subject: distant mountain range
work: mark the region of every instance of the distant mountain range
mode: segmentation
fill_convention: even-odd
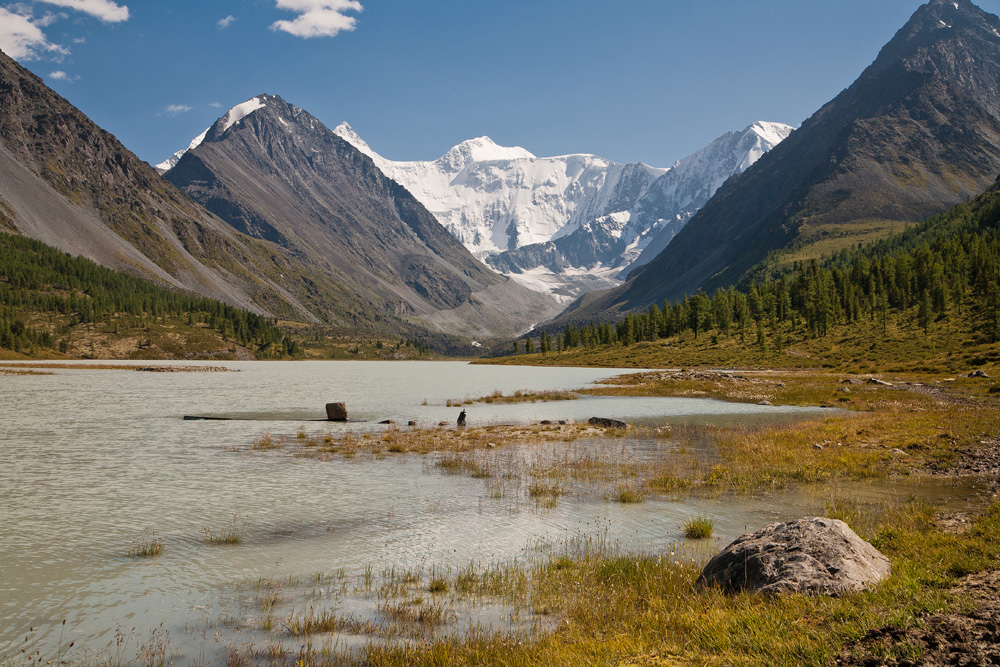
[[[495,269],[528,286],[568,300],[589,290],[618,284],[617,277],[652,259],[728,177],[743,171],[793,131],[787,124],[758,122],[739,132],[730,132],[669,168],[656,168],[640,163],[621,164],[589,153],[540,158],[519,147],[501,147],[485,136],[463,142],[432,162],[394,162],[376,153],[346,122],[333,131],[370,157],[384,173],[411,191],[459,241]]]
[[[513,336],[558,311],[555,302],[489,270],[456,241],[404,188],[386,178],[370,160],[311,116],[275,97],[260,96],[231,109],[209,129],[198,146],[182,154],[171,177],[219,215],[215,215],[164,179],[35,76],[0,53],[0,227],[33,237],[66,252],[176,288],[208,296],[257,312],[302,322],[323,322],[347,330],[404,335],[434,332],[476,337]]]
[[[617,163],[589,154],[539,158],[522,148],[502,148],[485,137],[464,142],[432,162],[392,162],[375,153],[347,124],[331,130],[310,114],[273,95],[260,95],[234,107],[161,167],[169,170],[161,177],[32,74],[0,53],[0,229],[15,231],[116,269],[280,318],[396,334],[436,332],[477,338],[515,336],[556,316],[563,302],[579,297],[556,321],[607,320],[667,299],[735,284],[750,272],[783,266],[889,235],[986,189],[1000,172],[1000,20],[965,0],[932,0],[918,9],[858,80],[796,129],[763,121],[724,136],[669,168]]]
[[[855,83],[814,114],[799,129],[740,176],[730,179],[662,252],[621,287],[606,293],[587,295],[564,313],[563,320],[610,319],[622,312],[733,284],[762,261],[787,264],[884,236],[986,190],[1000,172],[1000,20],[966,0],[933,0],[920,7]]]
[[[186,151],[164,177],[217,216],[248,236],[272,242],[290,251],[309,271],[333,280],[344,292],[402,319],[414,318],[441,331],[481,337],[522,331],[558,309],[553,300],[496,274],[474,258],[407,190],[384,175],[371,160],[311,115],[276,96],[262,95],[234,107],[214,124],[195,147]]]

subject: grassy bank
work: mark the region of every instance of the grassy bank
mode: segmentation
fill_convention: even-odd
[[[693,586],[700,570],[696,559],[679,552],[654,553],[630,551],[600,538],[567,541],[548,557],[532,563],[509,563],[441,569],[367,571],[355,581],[342,574],[316,578],[310,603],[278,619],[272,613],[287,591],[267,584],[257,597],[261,623],[275,629],[277,641],[268,647],[240,646],[230,654],[229,664],[252,664],[264,654],[270,664],[445,665],[604,665],[661,667],[665,665],[826,665],[862,652],[879,662],[920,657],[924,649],[915,643],[880,644],[875,651],[856,643],[872,630],[886,626],[909,627],[932,615],[968,608],[968,598],[960,586],[964,575],[1000,566],[1000,505],[992,505],[962,533],[942,531],[930,506],[918,500],[891,505],[840,504],[827,506],[827,514],[844,520],[893,560],[893,576],[873,591],[836,598],[787,595],[729,594]],[[470,610],[503,607],[502,629],[471,623]],[[367,600],[369,613],[336,611],[344,595]],[[360,649],[337,648],[329,639],[345,635],[370,637]]]

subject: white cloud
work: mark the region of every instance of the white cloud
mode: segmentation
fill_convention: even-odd
[[[73,76],[61,70],[57,70],[50,73],[49,76],[50,79],[68,82],[72,83],[78,80],[80,76]]]
[[[221,29],[229,28],[227,27],[237,20],[234,16],[230,14],[225,17],[217,22],[217,26]]]
[[[61,13],[55,13],[47,12],[43,17],[32,20],[35,26],[42,28],[48,27],[59,20],[68,18],[68,14],[60,12]]]
[[[176,115],[190,111],[194,108],[188,105],[176,104],[171,104],[165,108],[165,112],[170,115]]]
[[[124,22],[129,19],[129,10],[127,6],[120,6],[110,0],[40,0],[48,4],[69,8],[88,14],[108,23]]]
[[[295,36],[304,38],[336,36],[340,31],[350,31],[355,29],[357,20],[355,16],[348,16],[344,13],[350,11],[360,12],[364,9],[358,0],[275,0],[277,8],[299,13],[298,17],[291,21],[283,20],[277,21],[270,26],[272,30],[280,30]]]
[[[30,17],[14,13],[0,6],[0,49],[9,56],[18,60],[32,60],[40,58],[44,54],[62,56],[68,54],[68,49],[50,42],[40,28],[31,21]]]
[[[214,101],[209,104],[210,107],[215,108],[221,108],[222,106],[221,102],[215,101]]]

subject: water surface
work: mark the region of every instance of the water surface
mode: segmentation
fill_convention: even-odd
[[[300,424],[309,429],[378,428],[382,419],[429,424],[455,419],[460,408],[447,407],[446,401],[487,395],[494,391],[575,389],[625,371],[601,369],[472,366],[456,362],[231,362],[228,373],[152,373],[129,370],[58,370],[48,376],[0,376],[0,658],[16,650],[29,625],[37,628],[33,641],[51,651],[66,619],[66,642],[98,648],[113,640],[117,626],[142,634],[164,622],[183,655],[183,629],[226,613],[223,591],[234,582],[274,574],[309,577],[316,573],[389,566],[414,567],[500,561],[519,556],[530,545],[598,531],[637,548],[666,549],[681,539],[680,525],[694,514],[714,517],[719,542],[772,521],[793,518],[822,507],[823,499],[793,492],[738,502],[727,499],[655,500],[636,505],[620,505],[593,498],[571,499],[545,510],[491,497],[480,480],[443,474],[417,455],[386,459],[324,462],[275,453],[235,453],[264,432],[293,433]],[[819,410],[738,404],[702,399],[588,398],[550,403],[466,406],[470,424],[606,417],[654,422],[797,418]],[[154,530],[166,547],[155,559],[128,559],[128,545],[146,529]],[[244,543],[230,547],[205,544],[204,529],[220,530],[234,515],[244,530]],[[355,424],[314,424],[330,401],[345,401]],[[238,421],[183,421],[185,415],[241,416]],[[926,491],[942,500],[969,492],[944,488]]]

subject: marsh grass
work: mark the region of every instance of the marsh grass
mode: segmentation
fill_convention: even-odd
[[[229,545],[236,545],[243,542],[245,529],[245,524],[241,522],[236,514],[233,514],[229,521],[219,530],[214,530],[207,527],[204,529],[205,541],[210,544]]]
[[[635,504],[642,503],[645,498],[644,494],[638,489],[632,486],[623,486],[618,488],[613,497],[616,502],[623,504]]]
[[[163,542],[158,536],[147,528],[143,532],[141,536],[131,542],[127,554],[129,558],[148,558],[158,556],[163,552]]]
[[[488,395],[476,398],[468,398],[461,400],[452,399],[447,402],[447,406],[453,406],[477,404],[506,404],[529,403],[577,400],[581,397],[577,392],[554,390],[533,391],[529,390],[517,390],[511,394],[507,395],[497,390]]]
[[[923,501],[914,500],[889,504],[831,503],[828,513],[842,517],[892,558],[894,575],[875,590],[836,598],[816,596],[768,596],[749,593],[727,594],[715,588],[701,589],[692,586],[700,571],[700,560],[678,552],[636,552],[596,534],[565,540],[549,555],[536,560],[464,567],[435,573],[447,581],[448,602],[429,603],[418,593],[379,602],[378,611],[386,625],[351,626],[373,634],[362,655],[332,653],[325,660],[337,664],[398,666],[507,664],[519,667],[582,664],[651,665],[696,664],[737,664],[750,666],[830,664],[848,642],[889,623],[908,628],[928,614],[962,607],[961,595],[949,591],[962,573],[1000,565],[1000,504],[991,506],[966,535],[944,534],[933,527],[933,508]],[[462,608],[492,601],[506,605],[510,619],[521,621],[506,627],[472,627],[458,634],[447,631]],[[881,659],[912,657],[916,648],[901,641],[879,649]],[[348,624],[315,614],[330,621],[311,625],[318,633]]]
[[[270,432],[265,432],[264,434],[252,442],[251,449],[255,451],[266,451],[284,448],[284,438],[273,438]]]
[[[683,531],[686,538],[693,539],[706,539],[712,536],[714,529],[714,520],[704,517],[696,517],[688,520],[683,526]]]

